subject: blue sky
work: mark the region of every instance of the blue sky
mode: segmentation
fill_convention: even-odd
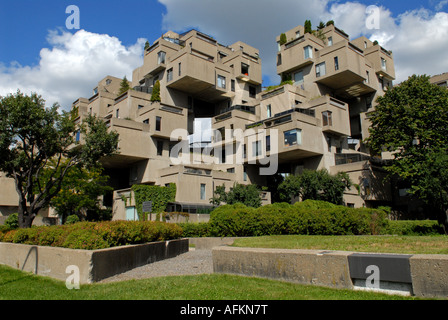
[[[320,21],[335,20],[336,25],[347,32],[353,38],[362,35],[378,40],[385,47],[394,52],[398,83],[414,73],[436,74],[448,71],[447,55],[448,43],[448,0],[395,1],[277,0],[132,0],[128,1],[104,0],[0,0],[0,96],[19,89],[23,91],[38,91],[50,103],[58,101],[66,108],[80,96],[88,97],[96,83],[107,75],[132,77],[132,70],[142,64],[143,45],[146,40],[152,42],[167,30],[182,31],[193,27],[213,36],[222,44],[230,44],[240,40],[258,48],[263,60],[263,85],[269,85],[277,82],[275,59],[275,36],[300,24],[310,18],[315,26]],[[366,15],[365,8],[371,5],[381,7],[381,29],[368,31],[365,26]],[[80,11],[80,30],[68,30],[65,25],[67,17],[66,8],[70,5],[77,5]]]

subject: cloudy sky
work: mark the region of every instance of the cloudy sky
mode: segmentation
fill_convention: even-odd
[[[230,44],[241,40],[259,49],[263,64],[263,85],[277,84],[280,80],[276,74],[276,36],[310,19],[315,27],[320,21],[334,20],[337,26],[350,35],[351,40],[363,34],[372,40],[378,40],[383,47],[393,50],[398,84],[414,73],[432,75],[448,72],[448,0],[367,1],[301,0],[131,0],[126,2],[113,0],[0,0],[0,96],[15,92],[19,89],[24,92],[37,92],[44,97],[49,105],[58,102],[67,110],[78,97],[90,97],[97,82],[108,75],[132,78],[132,71],[142,64],[143,47],[146,40],[152,42],[168,30],[180,32],[195,28],[214,37],[222,44]],[[69,5],[76,5],[79,9],[79,29],[68,29],[66,22],[71,20],[73,12],[65,13]],[[374,18],[367,8],[373,5],[379,8],[379,22],[374,29],[366,27],[366,22]]]

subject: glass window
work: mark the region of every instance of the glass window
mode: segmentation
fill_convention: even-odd
[[[217,85],[220,89],[221,88],[225,89],[226,87],[226,78],[220,75],[219,74],[217,80]]]
[[[383,58],[381,58],[381,65],[383,70],[387,70],[387,63],[385,59]]]
[[[201,184],[200,187],[200,199],[202,200],[206,200],[206,184]]]
[[[290,146],[301,145],[301,130],[297,129],[295,129],[288,131],[284,132],[284,143],[286,147]]]
[[[266,136],[266,152],[269,152],[271,149],[271,141],[270,137],[271,138],[270,136]]]
[[[161,119],[162,121],[161,117],[156,117],[156,131],[161,131]]]
[[[163,152],[163,141],[157,141],[157,154],[158,156],[162,156]]]
[[[169,82],[173,80],[173,70],[172,68],[168,70],[167,73],[167,82]]]
[[[333,44],[333,39],[334,38],[330,37],[328,39],[328,46],[332,46]]]
[[[335,57],[334,60],[335,70],[338,71],[339,69],[339,64],[338,57]]]
[[[261,145],[261,141],[257,141],[252,143],[252,153],[253,157],[257,157],[261,155],[262,154]]]
[[[313,58],[313,48],[311,46],[307,46],[305,47],[304,48],[304,58],[306,59]]]
[[[249,95],[251,98],[255,98],[256,96],[256,88],[252,86],[249,86]]]
[[[326,111],[322,113],[323,125],[324,126],[332,126],[332,112],[328,111]]]
[[[244,63],[242,63],[241,66],[241,73],[247,76],[249,75],[249,65],[248,65]]]
[[[162,51],[158,53],[158,64],[164,64],[165,62],[166,53]]]
[[[304,83],[303,72],[304,71],[300,71],[296,73],[294,73],[294,81],[296,86],[299,86],[303,84]]]
[[[267,105],[267,118],[271,118],[272,116],[272,110],[271,105]]]
[[[316,65],[316,77],[318,77],[325,76],[326,72],[326,67],[325,62],[323,63],[319,63],[321,64]]]
[[[234,92],[235,92],[235,80],[232,79],[231,82],[231,91]]]

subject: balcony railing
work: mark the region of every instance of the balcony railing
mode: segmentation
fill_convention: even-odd
[[[342,165],[346,164],[362,162],[371,160],[371,157],[369,156],[364,155],[360,154],[336,154],[335,157],[335,164],[338,165]]]

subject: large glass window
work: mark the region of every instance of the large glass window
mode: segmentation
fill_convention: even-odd
[[[304,58],[306,59],[313,58],[313,48],[311,46],[307,46],[305,47],[304,48]]]
[[[173,80],[173,68],[172,68],[168,70],[167,73],[167,82],[169,82]]]
[[[323,125],[324,126],[332,126],[332,112],[328,111],[326,111],[322,113]]]
[[[303,72],[304,71],[300,71],[295,73],[294,74],[294,81],[296,86],[299,86],[303,84],[304,83]]]
[[[206,184],[201,184],[200,187],[200,199],[202,200],[206,200]]]
[[[162,51],[158,53],[158,64],[164,64],[165,62],[166,53]]]
[[[385,59],[383,58],[381,58],[381,63],[382,69],[386,71],[387,69],[387,63]]]
[[[226,87],[226,78],[220,75],[218,75],[217,81],[217,85],[220,89],[221,88],[225,89]]]
[[[252,155],[253,157],[257,157],[262,155],[261,145],[261,141],[257,141],[252,143]]]
[[[318,77],[325,76],[326,72],[326,67],[325,62],[323,63],[319,63],[321,64],[316,65],[316,77]]]
[[[302,142],[301,131],[300,129],[295,129],[291,130],[284,132],[284,143],[286,147],[298,145],[301,145]]]

